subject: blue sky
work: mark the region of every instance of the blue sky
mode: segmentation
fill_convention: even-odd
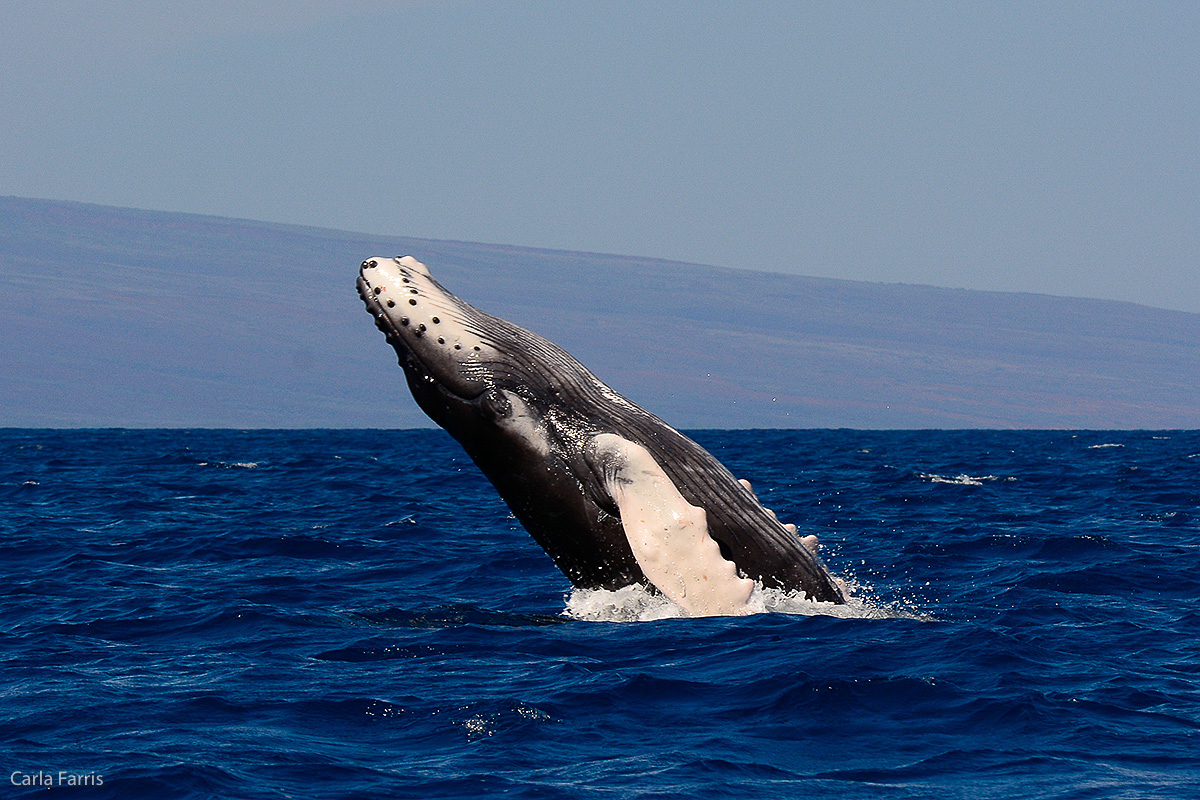
[[[381,2],[37,2],[8,0],[0,9],[0,193],[193,212],[393,234],[639,255],[841,278],[1111,298],[1200,313],[1200,5],[1163,3]]]

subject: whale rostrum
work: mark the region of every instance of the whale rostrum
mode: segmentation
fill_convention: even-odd
[[[397,354],[411,392],[422,410],[456,439],[491,482],[517,518],[575,587],[616,589],[636,583],[655,589],[695,616],[747,613],[754,586],[803,592],[808,600],[844,603],[843,591],[817,555],[815,537],[798,537],[795,525],[784,525],[760,503],[747,482],[738,480],[703,447],[605,385],[568,353],[541,336],[471,306],[442,287],[419,260],[408,256],[364,260],[357,283],[359,294]]]

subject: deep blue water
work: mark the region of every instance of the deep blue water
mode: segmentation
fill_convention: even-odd
[[[0,431],[0,751],[4,796],[295,798],[511,796],[521,798],[958,798],[1190,798],[1200,790],[1200,432],[999,432],[737,431],[694,434],[785,519],[820,537],[828,565],[858,588],[848,617],[799,610],[746,617],[618,622],[655,598],[572,594],[568,585],[450,438],[440,431],[7,431]],[[71,775],[86,786],[41,788]]]

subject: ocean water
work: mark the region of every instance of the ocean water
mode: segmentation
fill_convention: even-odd
[[[845,609],[764,594],[764,613],[738,618],[680,619],[668,602],[639,591],[574,593],[450,438],[440,431],[92,431],[0,430],[0,777],[5,797],[170,798],[814,798],[1195,798],[1200,787],[1200,432],[705,431],[693,434],[802,534],[817,534],[830,568],[854,586],[855,600]]]

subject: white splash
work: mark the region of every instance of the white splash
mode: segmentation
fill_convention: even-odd
[[[940,483],[956,485],[977,486],[981,486],[986,482],[1001,480],[998,476],[991,475],[987,475],[975,477],[965,474],[949,477],[936,474],[924,473],[920,473],[919,478],[935,483]],[[1006,481],[1011,481],[1016,479],[1011,478],[1007,478]]]
[[[651,593],[639,585],[630,585],[617,590],[591,589],[574,589],[565,597],[566,605],[563,615],[577,620],[595,622],[642,622],[687,616],[684,609],[662,595]]]
[[[927,621],[933,618],[919,611],[916,607],[903,601],[887,602],[874,597],[872,589],[851,579],[846,582],[850,590],[845,604],[807,600],[802,591],[788,591],[766,588],[757,583],[747,604],[750,614],[774,613],[801,616],[828,616],[841,618],[868,619],[906,618]],[[598,589],[575,589],[565,597],[564,617],[589,622],[644,622],[687,617],[687,611],[661,594],[652,593],[640,585],[632,585],[613,591]]]

